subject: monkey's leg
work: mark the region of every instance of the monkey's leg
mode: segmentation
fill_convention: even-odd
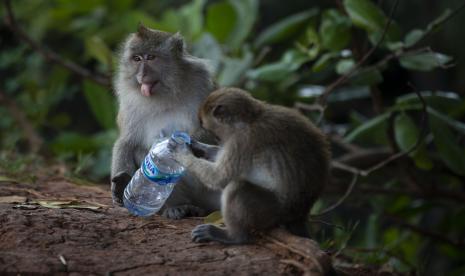
[[[193,205],[187,204],[183,205],[182,205],[171,207],[169,207],[163,210],[162,215],[167,218],[174,219],[179,219],[190,216],[197,217],[201,217],[207,215],[206,211],[203,209],[199,207]]]
[[[193,175],[186,170],[186,174],[182,178],[175,186],[173,191],[165,203],[160,213],[164,216],[171,219],[179,219],[190,216],[204,216],[216,210],[220,210],[220,192],[211,190],[207,188]]]
[[[207,224],[197,226],[192,232],[193,241],[198,242],[216,241],[225,244],[243,244],[249,242],[251,232],[255,230],[266,230],[277,225],[279,218],[279,205],[278,200],[272,192],[260,187],[244,181],[229,183],[223,192],[222,203],[222,213],[227,229],[223,229]]]
[[[114,204],[121,206],[123,205],[123,196],[124,190],[131,178],[136,168],[134,155],[135,153],[134,147],[123,139],[119,138],[115,143],[113,148],[112,161],[111,185],[111,189],[113,201]]]

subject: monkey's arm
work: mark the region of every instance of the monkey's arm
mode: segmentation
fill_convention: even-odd
[[[113,149],[112,160],[111,183],[111,187],[113,202],[118,205],[122,205],[122,199],[124,190],[131,178],[131,177],[136,169],[136,166],[134,160],[134,148],[131,143],[120,137],[115,143]]]
[[[219,152],[217,160],[213,162],[203,159],[195,157],[193,154],[186,150],[177,150],[175,154],[175,159],[188,169],[191,172],[198,177],[201,182],[208,187],[215,190],[220,190],[225,188],[227,184],[240,174],[243,161],[237,156],[240,154],[226,154],[232,151],[231,149],[224,149]]]

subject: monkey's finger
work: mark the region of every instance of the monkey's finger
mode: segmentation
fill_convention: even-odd
[[[204,235],[192,235],[192,241],[198,243],[205,243],[210,241],[212,240],[208,237]]]

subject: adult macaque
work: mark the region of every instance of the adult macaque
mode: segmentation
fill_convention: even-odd
[[[202,60],[190,56],[186,51],[182,37],[178,35],[150,29],[140,24],[138,30],[127,38],[121,51],[119,66],[115,81],[115,86],[119,104],[119,111],[117,119],[120,133],[118,138],[114,145],[112,158],[111,187],[114,204],[122,205],[123,192],[131,177],[140,164],[155,139],[163,135],[170,135],[174,130],[185,131],[197,138],[203,138],[197,118],[197,112],[201,103],[215,87],[210,74]],[[168,217],[178,219],[188,215],[201,216],[219,208],[219,192],[212,191],[200,183],[188,173],[177,185],[163,208],[163,214]]]
[[[210,224],[199,225],[192,232],[192,238],[196,242],[216,241],[227,244],[240,244],[250,241],[251,235],[255,230],[266,230],[279,225],[285,225],[292,233],[307,237],[306,221],[311,207],[325,186],[328,176],[330,154],[327,139],[310,121],[296,111],[280,106],[270,105],[255,99],[244,91],[232,88],[223,88],[209,95],[199,111],[200,124],[219,139],[220,147],[213,162],[195,156],[187,149],[175,147],[175,158],[209,188],[222,191],[221,206],[222,213],[227,229],[220,228]]]

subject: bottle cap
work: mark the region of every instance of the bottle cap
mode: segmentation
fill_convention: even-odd
[[[171,135],[171,139],[178,144],[191,144],[191,139],[189,135],[185,132],[180,131],[176,131]]]

